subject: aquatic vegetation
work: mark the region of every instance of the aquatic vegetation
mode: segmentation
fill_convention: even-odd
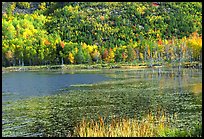
[[[73,85],[71,89],[67,89],[67,92],[51,96],[41,97],[36,97],[24,100],[20,100],[16,102],[11,102],[7,105],[5,104],[2,108],[3,113],[2,118],[5,121],[16,121],[10,124],[2,124],[3,131],[2,132],[4,136],[21,136],[18,132],[14,135],[12,129],[4,130],[5,128],[19,126],[25,117],[31,121],[25,124],[26,133],[34,134],[41,133],[41,136],[63,137],[68,136],[68,132],[72,136],[74,136],[75,127],[81,123],[83,118],[86,117],[86,124],[91,123],[91,119],[96,122],[99,122],[98,114],[102,117],[109,117],[108,121],[104,122],[104,127],[107,123],[107,130],[114,116],[120,119],[121,125],[123,122],[123,118],[130,121],[136,116],[138,121],[140,121],[148,115],[149,111],[151,111],[153,116],[158,111],[158,107],[164,110],[168,120],[168,116],[172,118],[173,114],[176,113],[177,117],[175,120],[168,123],[171,130],[165,129],[160,131],[160,136],[200,136],[202,127],[197,123],[202,123],[202,95],[195,96],[192,91],[192,86],[197,83],[201,83],[202,77],[198,75],[190,79],[184,78],[188,72],[184,70],[179,78],[175,70],[171,71],[169,68],[165,70],[163,68],[161,74],[158,74],[157,70],[153,72],[152,69],[128,70],[122,70],[106,71],[107,75],[114,78],[111,80],[89,85],[84,84]],[[185,131],[190,131],[193,133],[190,135]],[[154,80],[155,78],[159,78],[159,80]],[[19,127],[19,132],[22,130]],[[185,84],[184,80],[187,80]]]
[[[84,137],[201,137],[202,135],[202,124],[197,123],[193,126],[196,127],[189,130],[187,129],[181,130],[177,128],[170,126],[170,122],[175,122],[177,116],[175,112],[173,116],[163,113],[165,112],[159,111],[154,115],[150,112],[140,120],[139,121],[136,117],[130,118],[126,118],[112,117],[112,119],[107,122],[107,118],[104,118],[99,115],[98,117],[98,121],[93,121],[95,120],[91,119],[88,120],[84,118],[82,120],[75,128],[73,136]]]

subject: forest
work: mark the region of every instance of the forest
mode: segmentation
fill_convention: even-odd
[[[111,2],[38,2],[37,9],[30,13],[26,13],[14,12],[16,8],[28,10],[34,6],[29,2],[13,2],[7,7],[6,12],[2,12],[2,67],[15,66],[53,65],[66,64],[73,64],[114,63],[123,63],[127,62],[142,63],[154,63],[189,62],[202,60],[202,2]]]

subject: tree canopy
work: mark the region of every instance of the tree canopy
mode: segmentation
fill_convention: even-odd
[[[7,12],[2,15],[2,56],[3,66],[17,65],[21,65],[62,64],[101,62],[99,61],[110,62],[132,61],[135,60],[141,61],[162,59],[166,61],[170,60],[177,56],[176,53],[180,48],[184,51],[183,55],[187,61],[191,58],[198,61],[202,47],[202,2],[137,2],[86,2],[42,2],[38,4],[38,9],[31,14],[17,13],[12,13],[17,6],[27,9],[32,8],[29,3],[13,2],[8,8]]]

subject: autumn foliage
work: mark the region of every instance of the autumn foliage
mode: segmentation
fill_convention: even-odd
[[[10,14],[13,12],[4,13],[2,17],[2,61],[3,66],[25,65],[60,64],[74,64],[100,62],[110,63],[115,62],[144,62],[155,61],[168,62],[179,61],[181,51],[184,61],[200,61],[202,48],[201,19],[201,7],[200,3],[188,3],[186,8],[186,3],[147,3],[112,3],[74,3],[70,2],[63,7],[51,10],[55,4],[50,7],[45,3],[40,3],[45,7],[31,14]],[[173,11],[177,7],[178,15],[171,11],[164,12],[165,7],[171,7]],[[15,3],[10,7],[11,11],[15,9]],[[101,4],[105,6],[100,10]],[[180,22],[185,16],[185,21]],[[93,8],[91,9],[87,8],[87,5]],[[149,13],[154,13],[151,17]],[[53,11],[49,14],[49,10]],[[192,22],[192,14],[194,16]],[[189,13],[194,12],[194,14]]]

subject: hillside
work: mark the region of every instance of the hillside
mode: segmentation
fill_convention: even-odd
[[[180,49],[181,40],[185,41],[186,45],[181,48],[185,50],[182,56],[184,61],[199,60],[202,46],[202,3],[196,2],[190,2],[186,3],[182,2],[162,2],[158,3],[146,2],[91,2],[87,3],[83,2],[41,2],[23,3],[15,2],[10,4],[2,3],[2,10],[3,15],[2,24],[2,47],[3,53],[2,58],[3,62],[3,66],[20,65],[30,65],[53,64],[62,64],[102,62],[139,62],[158,61],[163,62],[171,61],[176,58],[181,59],[180,54],[177,54]],[[8,8],[5,11],[6,4]],[[164,47],[168,44],[168,48]]]

